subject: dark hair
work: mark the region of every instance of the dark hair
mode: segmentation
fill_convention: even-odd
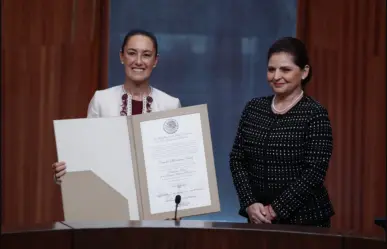
[[[128,32],[124,38],[121,48],[121,54],[124,50],[125,46],[127,42],[132,36],[139,35],[145,36],[151,39],[153,43],[155,50],[156,57],[158,54],[158,43],[155,35],[152,33],[148,31],[139,29],[135,29]]]
[[[302,41],[296,38],[292,37],[284,37],[274,42],[270,48],[268,52],[268,57],[267,59],[269,60],[271,56],[275,53],[284,52],[289,54],[293,56],[293,61],[296,65],[302,69],[304,69],[307,64],[309,67],[309,72],[307,77],[301,81],[301,83],[302,87],[306,87],[305,86],[310,80],[312,76],[312,68],[309,62],[308,52],[307,51],[306,47]]]

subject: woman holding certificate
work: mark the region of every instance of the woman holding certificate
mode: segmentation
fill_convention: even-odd
[[[164,92],[153,87],[149,83],[150,76],[158,61],[158,45],[156,37],[152,33],[142,30],[131,30],[125,37],[119,55],[120,60],[125,72],[125,82],[121,85],[112,87],[104,90],[96,91],[89,104],[87,118],[109,117],[135,115],[149,112],[164,111],[182,107],[179,99],[169,95]],[[66,167],[65,162],[55,162],[52,166],[56,183],[60,183],[63,176],[66,172]]]
[[[330,220],[334,212],[324,181],[333,149],[332,130],[327,110],[319,103],[311,97],[306,95],[303,90],[311,77],[311,69],[306,48],[302,42],[296,38],[286,37],[275,42],[268,51],[267,79],[275,95],[251,99],[244,108],[230,155],[230,166],[234,184],[240,201],[240,209],[239,214],[247,218],[249,222],[257,224],[266,223],[307,225],[321,227],[330,227]]]

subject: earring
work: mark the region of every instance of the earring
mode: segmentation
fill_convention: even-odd
[[[124,64],[123,60],[122,62],[121,60],[121,64]]]

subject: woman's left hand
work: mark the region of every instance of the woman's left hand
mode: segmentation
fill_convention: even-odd
[[[265,207],[267,211],[268,217],[266,217],[270,220],[272,220],[276,218],[277,216],[271,205],[269,205],[265,206]]]

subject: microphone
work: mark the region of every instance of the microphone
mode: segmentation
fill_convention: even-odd
[[[181,197],[180,195],[176,195],[175,200],[175,205],[176,203],[175,210],[175,214],[174,219],[176,222],[177,218],[177,211],[178,205],[179,205],[181,201]]]

